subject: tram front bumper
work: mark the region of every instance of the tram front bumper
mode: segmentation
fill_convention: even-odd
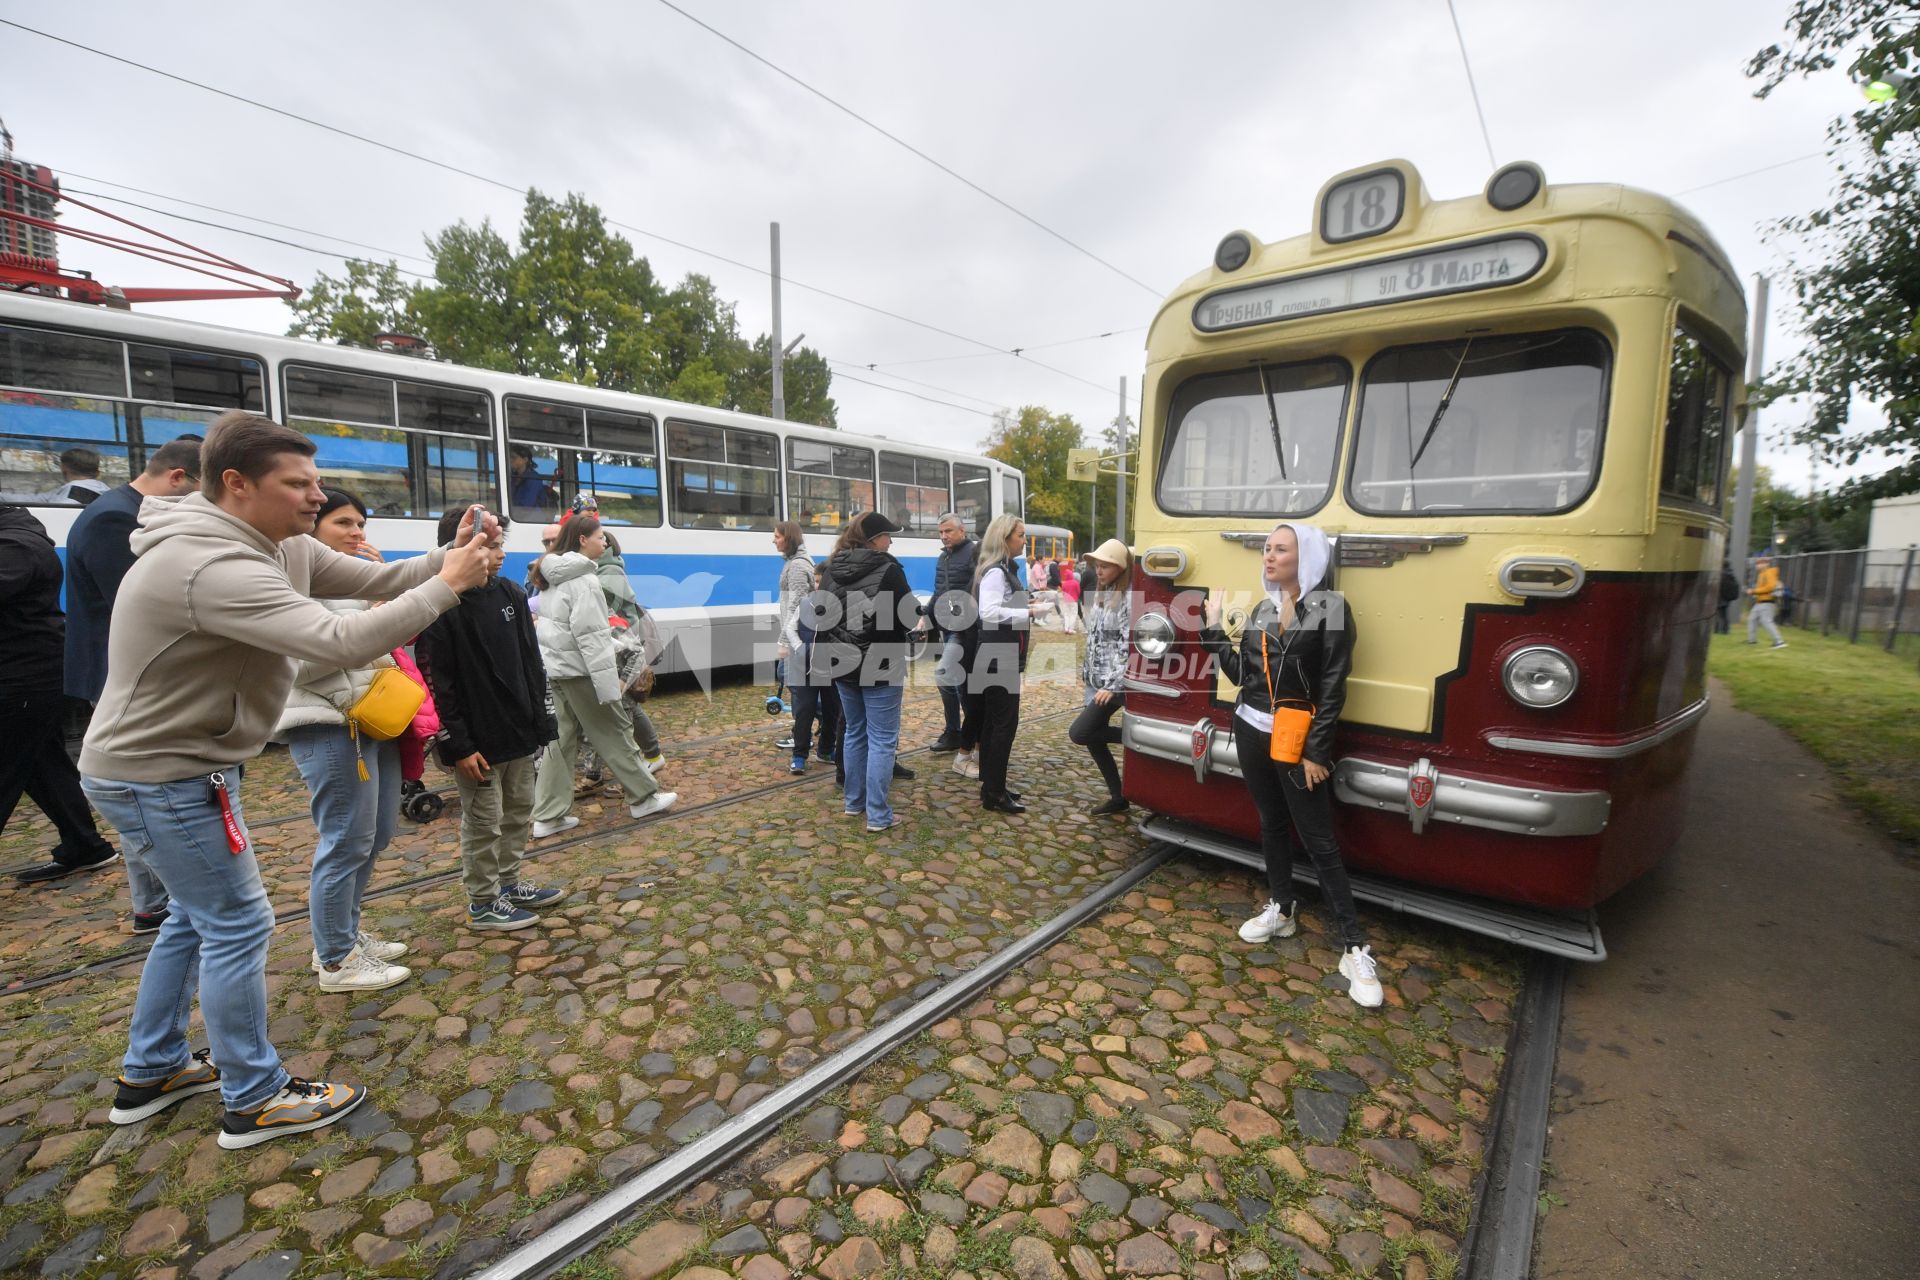
[[[1606,791],[1570,791],[1499,783],[1441,772],[1428,758],[1407,766],[1348,756],[1336,761],[1333,778],[1336,798],[1354,807],[1404,813],[1416,835],[1430,822],[1452,823],[1517,834],[1556,837],[1593,835],[1606,828],[1612,799]],[[1140,754],[1193,768],[1196,782],[1204,784],[1211,773],[1239,779],[1242,775],[1232,734],[1206,717],[1189,725],[1127,714],[1123,715],[1122,746]]]

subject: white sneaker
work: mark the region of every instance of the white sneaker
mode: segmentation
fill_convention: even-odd
[[[630,818],[639,819],[670,810],[677,801],[677,793],[666,791],[658,791],[644,801],[629,807]]]
[[[958,774],[965,776],[968,771],[968,766],[974,762],[974,753],[966,750],[960,750],[954,755],[951,766],[952,770]]]
[[[1376,964],[1370,952],[1370,946],[1348,948],[1343,954],[1339,964],[1339,973],[1349,980],[1349,997],[1358,1005],[1369,1008],[1379,1007],[1383,1002],[1383,989],[1377,977]]]
[[[1263,943],[1275,937],[1292,937],[1297,930],[1297,916],[1288,916],[1279,902],[1269,900],[1260,913],[1243,923],[1238,932],[1242,940],[1251,943]]]
[[[378,939],[363,929],[358,932],[357,943],[361,950],[381,961],[392,961],[409,952],[410,948],[407,943]]]
[[[535,839],[545,838],[579,826],[580,820],[577,816],[569,814],[559,819],[550,821],[537,820],[532,823],[530,838]]]
[[[667,762],[663,752],[649,757],[645,757],[645,762],[650,772],[656,775],[663,770]]]
[[[334,971],[322,968],[317,975],[321,991],[333,992],[371,991],[384,989],[399,984],[411,976],[411,969],[402,965],[391,964],[374,958],[357,945]]]

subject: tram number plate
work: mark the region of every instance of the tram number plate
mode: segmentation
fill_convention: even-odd
[[[1408,300],[1423,297],[1517,284],[1536,274],[1545,262],[1545,244],[1531,236],[1510,236],[1376,261],[1304,276],[1219,291],[1201,298],[1194,310],[1194,326],[1202,332],[1214,332]]]

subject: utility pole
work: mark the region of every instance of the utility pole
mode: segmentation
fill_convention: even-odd
[[[1757,442],[1759,411],[1749,398],[1743,416],[1738,484],[1732,534],[1733,544],[1729,549],[1728,560],[1737,558],[1742,562],[1733,569],[1743,585],[1747,585],[1746,565],[1750,543],[1752,508],[1757,479]],[[1769,280],[1765,275],[1755,274],[1754,299],[1746,378],[1749,389],[1764,375],[1764,349],[1767,323]]]
[[[1123,374],[1119,380],[1117,431],[1119,440],[1119,464],[1117,470],[1117,536],[1124,544],[1126,540],[1127,488],[1127,471],[1129,436],[1127,417],[1127,379]]]
[[[781,307],[780,227],[778,221],[770,223],[772,304],[772,320],[770,349],[771,365],[771,416],[775,419],[784,420],[786,416],[783,383],[783,359],[785,354],[782,343]]]

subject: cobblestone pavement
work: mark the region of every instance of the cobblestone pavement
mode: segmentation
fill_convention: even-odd
[[[1077,687],[1033,679],[1014,763],[1033,811],[1020,820],[980,813],[974,784],[921,754],[921,776],[894,791],[905,825],[876,838],[845,817],[826,777],[750,802],[628,828],[544,856],[537,874],[571,890],[540,928],[502,936],[468,932],[455,885],[376,899],[370,926],[413,943],[414,980],[364,997],[319,994],[306,967],[309,937],[299,922],[278,931],[268,960],[272,1033],[295,1073],[368,1082],[373,1099],[335,1129],[236,1154],[216,1147],[217,1100],[204,1096],[125,1129],[105,1122],[138,969],[133,964],[0,999],[0,1274],[196,1280],[331,1275],[460,1276],[733,1114],[1132,863],[1145,845],[1125,821],[1084,816],[1099,787],[1089,761],[1063,737]],[[892,1056],[728,1172],[636,1225],[575,1269],[584,1275],[968,1275],[1235,1274],[1451,1274],[1520,963],[1509,952],[1376,915],[1388,1007],[1364,1013],[1346,1001],[1315,911],[1298,939],[1250,950],[1232,935],[1255,894],[1252,876],[1216,865],[1175,862],[969,1010]],[[703,735],[747,731],[675,754],[670,786],[708,798],[785,778],[757,689],[702,699]],[[6,946],[72,908],[11,892],[0,903]],[[279,825],[275,904],[298,903],[304,821]],[[427,871],[453,867],[452,826],[447,817],[410,836]],[[937,727],[937,702],[926,689],[909,702],[910,743]],[[43,932],[8,964],[52,969],[41,951],[86,934]],[[1035,668],[1068,664],[1069,646],[1041,645]],[[628,826],[616,802],[581,830]],[[689,736],[665,708],[662,735]]]

